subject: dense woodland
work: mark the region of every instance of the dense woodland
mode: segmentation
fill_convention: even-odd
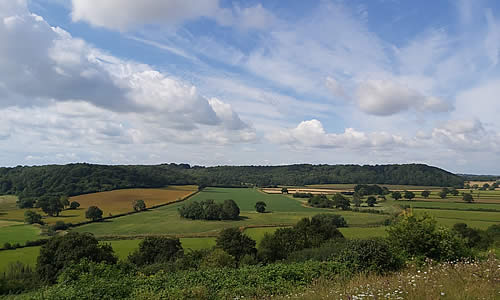
[[[10,168],[0,168],[0,194],[15,194],[24,198],[37,197],[47,194],[62,194],[70,196],[95,192],[126,188],[152,188],[178,184],[195,184],[203,186],[254,186],[325,184],[344,183],[359,184],[363,183],[462,187],[464,183],[463,177],[458,176],[438,168],[420,164],[363,166],[355,165],[313,165],[307,164],[280,166],[228,166],[210,167],[190,166],[186,164],[167,164],[147,166],[141,165],[115,166],[97,165],[81,163],[77,164],[36,166],[29,167],[21,166]]]

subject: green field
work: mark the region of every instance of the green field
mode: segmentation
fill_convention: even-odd
[[[38,255],[39,254],[40,246],[35,247],[31,247],[23,248],[12,250],[6,250],[0,251],[0,272],[5,271],[9,264],[19,261],[25,264],[29,265],[33,267],[35,266]]]
[[[414,212],[417,213],[425,213],[436,218],[439,224],[448,226],[452,226],[457,223],[465,223],[472,227],[480,229],[485,229],[492,225],[500,223],[500,212],[488,212],[466,211],[449,210],[439,209],[415,209]]]
[[[40,230],[38,227],[17,222],[4,221],[0,221],[0,247],[3,247],[4,244],[8,242],[8,243],[13,244],[18,243],[22,245],[27,241],[37,240],[41,238],[40,234]]]
[[[339,229],[345,237],[345,238],[352,239],[357,239],[357,238],[361,239],[377,237],[385,237],[387,233],[386,232],[387,227],[383,226],[378,226],[380,227],[373,227],[363,228],[355,227],[339,228]]]
[[[470,210],[494,210],[500,212],[500,204],[484,203],[470,203],[445,201],[398,201],[397,203],[401,205],[408,205],[414,208],[424,208],[449,209],[469,211]]]
[[[390,190],[438,190],[442,189],[442,187],[432,186],[427,186],[405,185],[397,185],[383,184],[379,184],[379,186],[386,187]],[[306,187],[311,188],[316,188],[335,189],[344,190],[342,189],[349,190],[353,190],[354,188],[357,184],[315,184],[311,185],[306,185]]]
[[[91,232],[98,236],[127,235],[165,234],[180,236],[215,236],[222,228],[235,227],[243,227],[253,225],[293,225],[302,218],[309,217],[319,213],[326,213],[330,212],[343,215],[350,226],[367,226],[381,223],[388,216],[327,209],[320,209],[305,207],[298,200],[282,195],[271,195],[263,193],[256,189],[220,188],[207,188],[185,202],[212,199],[222,201],[226,199],[234,199],[241,210],[241,219],[236,221],[211,221],[183,219],[179,217],[177,210],[184,203],[178,203],[141,213],[78,227],[73,230],[80,232]],[[267,203],[267,213],[256,213],[254,206],[257,201],[263,201]]]

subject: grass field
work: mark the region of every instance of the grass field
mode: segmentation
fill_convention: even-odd
[[[452,226],[457,223],[465,223],[472,227],[480,229],[485,229],[492,225],[496,224],[500,224],[500,212],[486,212],[468,211],[464,211],[437,209],[414,209],[414,213],[425,213],[436,218],[439,224],[447,226]]]
[[[335,210],[310,208],[302,206],[301,202],[289,197],[281,195],[269,195],[261,192],[256,189],[244,189],[208,188],[186,201],[197,201],[205,199],[213,199],[217,201],[222,201],[226,199],[234,199],[241,210],[241,219],[236,221],[211,221],[183,219],[178,216],[177,209],[184,203],[178,203],[142,213],[118,218],[98,223],[94,223],[75,228],[74,231],[85,232],[91,232],[98,236],[115,235],[167,234],[182,236],[215,236],[222,228],[235,227],[240,227],[252,225],[291,225],[305,217],[310,217],[316,214],[332,212],[343,215],[350,226],[366,226],[381,223],[388,216]],[[267,203],[267,213],[256,213],[254,206],[257,201],[263,201]]]
[[[8,243],[13,244],[18,243],[22,245],[27,241],[36,240],[40,239],[40,229],[33,225],[29,225],[17,222],[5,221],[0,221],[0,247],[3,247],[4,244],[8,242]]]
[[[387,227],[383,226],[378,226],[380,227],[373,227],[363,228],[355,227],[339,228],[339,229],[345,237],[346,238],[350,239],[354,239],[358,238],[361,239],[377,237],[385,237],[386,235],[386,231]]]
[[[67,223],[76,223],[86,221],[85,214],[86,208],[94,205],[103,210],[103,216],[107,216],[117,214],[133,211],[132,202],[139,199],[145,200],[147,207],[172,202],[188,196],[196,191],[198,187],[190,185],[191,186],[171,186],[164,189],[127,189],[95,193],[71,197],[69,201],[76,201],[80,203],[80,208],[75,210],[64,210],[59,217],[48,217],[39,209],[30,209],[36,211],[44,216],[43,221],[49,224],[53,224],[57,221],[63,221]],[[0,211],[0,220],[24,221],[24,213],[27,209],[17,209],[14,204],[14,209]]]
[[[409,205],[414,208],[425,208],[448,209],[465,210],[463,211],[472,210],[495,210],[500,212],[500,204],[486,203],[466,203],[462,202],[440,201],[398,201],[397,203],[401,205]]]
[[[439,190],[443,187],[431,186],[426,186],[404,185],[397,185],[379,184],[379,186],[386,187],[390,190]],[[354,188],[357,184],[317,184],[313,185],[306,185],[306,187],[311,188],[323,188],[328,189],[349,190],[353,190]]]

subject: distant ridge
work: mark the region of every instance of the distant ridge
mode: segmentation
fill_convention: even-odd
[[[243,186],[296,185],[349,183],[354,184],[363,183],[432,186],[447,186],[462,187],[464,183],[464,178],[439,168],[421,164],[359,165],[319,165],[303,164],[272,166],[221,166],[213,167],[191,166],[187,164],[135,165],[99,165],[83,163],[62,165],[22,166],[11,168],[0,168],[0,194],[15,194],[21,197],[36,197],[46,194],[58,194],[75,195],[116,189],[145,187],[151,188],[177,184],[194,184],[208,186]]]

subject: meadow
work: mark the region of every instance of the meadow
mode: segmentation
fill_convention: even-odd
[[[282,195],[271,195],[263,193],[256,189],[226,188],[207,188],[201,192],[190,198],[185,202],[212,199],[216,201],[232,199],[237,203],[241,211],[239,220],[233,221],[210,221],[182,219],[178,214],[177,210],[184,203],[177,203],[145,212],[81,226],[72,230],[83,232],[90,232],[99,237],[105,236],[128,235],[164,234],[182,237],[205,236],[216,236],[220,230],[230,227],[238,227],[276,225],[291,225],[305,217],[310,217],[319,213],[337,213],[342,215],[350,226],[358,226],[365,227],[380,224],[386,219],[387,215],[370,214],[336,210],[305,207],[301,201]],[[257,201],[263,201],[267,204],[266,213],[257,213],[254,206]]]

